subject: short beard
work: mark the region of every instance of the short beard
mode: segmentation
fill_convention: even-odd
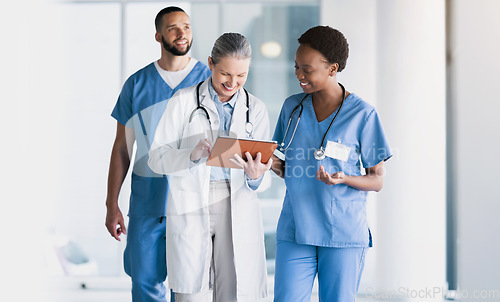
[[[164,40],[163,36],[162,35],[161,39],[164,49],[170,53],[175,56],[182,56],[186,55],[189,51],[191,47],[192,43],[192,41],[188,43],[187,47],[185,51],[181,51],[177,49],[175,45],[171,44],[170,44]]]

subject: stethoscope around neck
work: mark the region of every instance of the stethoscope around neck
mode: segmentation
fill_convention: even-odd
[[[282,152],[286,151],[290,146],[293,141],[296,131],[302,115],[304,106],[303,105],[304,100],[311,94],[306,94],[297,106],[292,110],[283,138],[283,142],[280,144],[279,149]],[[344,87],[341,83],[338,83],[342,89],[343,97],[340,105],[334,117],[330,123],[323,137],[319,148],[314,151],[314,157],[318,160],[324,160],[325,156],[324,142],[328,133],[330,129],[337,117],[339,113],[346,98],[346,91]],[[292,135],[289,141],[285,148],[285,140],[288,133],[289,129],[293,116],[294,112],[298,110],[300,109],[297,121],[294,128]]]
[[[201,82],[197,85],[196,90],[197,106],[192,112],[189,119],[189,122],[191,122],[193,116],[196,111],[200,110],[204,113],[206,117],[210,127],[210,131],[212,136],[213,141],[212,126],[210,116],[206,108],[201,105],[200,96],[200,86],[205,82]],[[252,138],[253,138],[253,125],[250,121],[249,114],[250,109],[249,102],[249,95],[246,89],[243,88],[244,91],[246,96],[246,102],[247,108],[246,115],[245,130],[247,134],[247,137]]]

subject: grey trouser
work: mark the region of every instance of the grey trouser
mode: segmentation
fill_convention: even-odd
[[[176,293],[175,298],[176,302],[230,302],[237,301],[236,294],[236,275],[234,263],[234,258],[232,237],[230,181],[210,181],[209,204],[211,245],[209,249],[212,253],[208,253],[210,268],[209,270],[210,274],[204,277],[202,291],[194,294],[184,294]]]

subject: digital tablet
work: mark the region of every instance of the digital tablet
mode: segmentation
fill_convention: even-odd
[[[216,141],[212,149],[206,164],[209,166],[213,166],[227,168],[241,169],[241,167],[228,159],[234,158],[234,154],[239,154],[245,161],[246,159],[245,153],[249,152],[254,159],[256,155],[259,151],[261,154],[261,162],[266,163],[268,162],[277,146],[277,141],[271,141],[248,139],[241,139],[229,137],[219,137]]]

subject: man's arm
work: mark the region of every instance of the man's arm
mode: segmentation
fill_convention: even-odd
[[[105,225],[112,237],[121,242],[119,235],[126,234],[126,228],[123,217],[118,205],[118,198],[121,187],[129,169],[132,152],[133,143],[135,139],[133,134],[133,130],[117,122],[117,130],[111,156],[108,178],[108,186],[106,204],[107,212]]]

